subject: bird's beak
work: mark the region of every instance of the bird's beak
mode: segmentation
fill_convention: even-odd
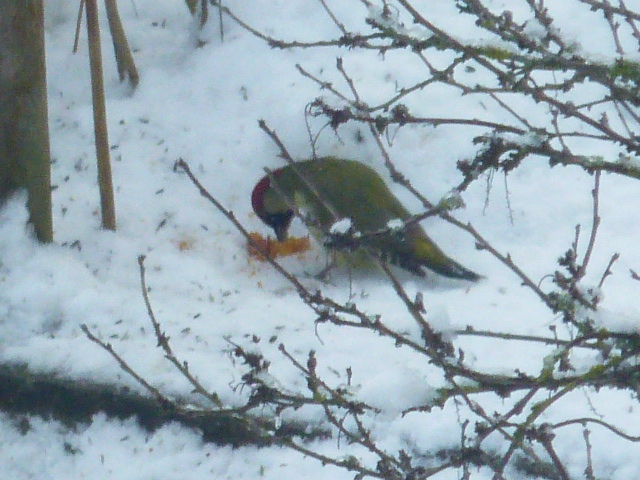
[[[288,231],[289,225],[287,224],[280,224],[273,227],[275,233],[278,241],[282,242],[286,240],[288,236]]]
[[[263,221],[273,229],[279,242],[282,242],[286,240],[288,236],[288,230],[293,218],[294,214],[293,210],[287,210],[289,211],[274,214],[267,216]]]

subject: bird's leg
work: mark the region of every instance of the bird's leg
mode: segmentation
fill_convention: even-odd
[[[334,250],[329,250],[327,257],[327,262],[325,267],[319,272],[315,276],[315,278],[323,282],[323,283],[327,283],[328,277],[331,272],[337,265],[337,252]]]

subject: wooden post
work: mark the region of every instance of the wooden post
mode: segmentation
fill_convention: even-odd
[[[114,199],[109,147],[103,75],[97,0],[86,0],[87,31],[88,30],[92,93],[95,141],[97,160],[98,180],[100,192],[102,221],[102,228],[110,230],[116,230],[115,203]]]
[[[1,0],[0,5],[0,203],[16,189],[25,188],[28,193],[27,208],[38,239],[43,242],[50,242],[53,238],[50,168],[50,154],[46,78],[43,0]]]

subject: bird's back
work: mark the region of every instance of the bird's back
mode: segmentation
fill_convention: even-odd
[[[355,228],[361,232],[375,231],[385,228],[390,219],[406,220],[411,215],[393,195],[383,180],[374,169],[357,161],[327,157],[297,162],[295,168],[290,166],[284,168],[281,175],[294,178],[286,184],[297,185],[295,189],[287,194],[302,196],[312,214],[324,229],[328,229],[335,221],[344,218],[350,218]],[[296,169],[321,195],[329,208],[325,208],[313,192],[306,187],[305,183],[297,178]],[[338,218],[333,218],[332,209]]]
[[[425,266],[445,276],[475,280],[480,277],[446,256],[430,238],[418,223],[412,223],[399,232],[388,232],[378,235],[371,234],[384,231],[391,220],[398,219],[404,221],[412,216],[393,194],[375,170],[357,161],[330,157],[295,162],[295,167],[290,165],[281,169],[276,178],[285,195],[295,200],[297,206],[308,213],[317,224],[322,235],[326,235],[331,226],[338,220],[348,217],[356,230],[363,235],[362,244],[371,247],[389,260],[414,273],[423,276]],[[309,189],[307,182],[313,186]]]

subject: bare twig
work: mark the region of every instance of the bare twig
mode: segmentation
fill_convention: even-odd
[[[347,36],[348,32],[345,26],[339,20],[329,7],[326,2],[325,0],[319,0],[320,3],[336,26],[339,28],[343,35],[343,36]]]
[[[147,391],[151,393],[155,397],[159,404],[166,408],[176,409],[175,403],[166,397],[155,387],[149,383],[141,376],[132,369],[128,364],[113,348],[110,344],[104,342],[92,334],[86,324],[82,324],[80,327],[87,338],[98,345],[114,358],[122,370],[128,374]]]
[[[585,425],[590,423],[599,425],[610,431],[616,435],[628,441],[636,443],[640,441],[640,435],[631,435],[624,432],[620,429],[614,426],[609,423],[597,418],[582,417],[559,422],[554,424],[552,428],[556,429],[573,425]]]
[[[614,263],[620,258],[620,254],[618,253],[614,253],[610,259],[608,264],[604,272],[598,285],[598,288],[602,288],[603,285],[605,281],[608,276],[612,275],[612,271],[611,270]]]
[[[635,37],[638,42],[640,51],[640,31],[637,26],[635,22],[639,20],[633,18],[630,11],[627,8],[623,0],[619,0],[620,8],[625,12],[623,15],[624,19],[629,25],[632,31],[633,36]]]
[[[589,338],[569,340],[561,340],[557,338],[542,337],[530,335],[521,335],[509,333],[481,330],[476,330],[471,327],[467,327],[466,329],[454,331],[455,335],[464,336],[475,336],[489,338],[501,339],[507,341],[518,341],[538,343],[542,343],[546,345],[554,345],[568,347],[572,348],[576,347],[589,349],[600,350],[602,346],[586,343]]]
[[[410,300],[406,292],[403,287],[385,262],[378,258],[379,265],[390,280],[395,291],[398,296],[403,302],[405,306],[420,328],[424,340],[427,346],[435,352],[441,351],[446,355],[451,355],[453,352],[453,346],[449,343],[444,341],[441,335],[436,333],[429,323],[425,319],[419,307],[414,302]],[[443,357],[441,361],[445,361]]]
[[[228,210],[214,197],[207,191],[193,174],[188,164],[181,158],[176,161],[174,168],[176,170],[180,169],[184,171],[192,182],[196,187],[202,196],[206,198],[228,219],[232,222],[253,248],[255,248],[267,261],[273,267],[294,286],[302,298],[308,298],[313,296],[293,275],[286,270],[263,249],[249,234],[249,233],[236,218],[232,211]]]
[[[74,40],[72,51],[74,54],[77,53],[79,42],[80,33],[82,22],[82,18],[84,11],[85,4],[85,0],[80,0],[78,8],[78,14],[77,18],[76,25]]]
[[[207,399],[218,408],[224,408],[217,394],[209,392],[191,373],[187,363],[185,362],[180,362],[173,352],[169,342],[169,337],[163,332],[159,323],[156,318],[151,304],[149,299],[144,264],[145,256],[141,254],[138,258],[140,277],[141,290],[147,311],[148,316],[153,326],[158,344],[165,353],[165,357],[171,362],[182,375],[193,387],[195,392]]]
[[[495,480],[500,480],[505,469],[513,455],[518,449],[523,447],[523,443],[525,439],[524,433],[531,427],[536,419],[545,411],[562,397],[577,388],[580,384],[576,383],[577,384],[569,385],[535,405],[531,412],[524,421],[519,424],[507,451],[503,456],[499,464],[496,469],[496,473],[493,478]]]
[[[586,272],[587,267],[591,257],[597,236],[597,232],[601,221],[599,214],[599,199],[600,183],[601,171],[596,171],[594,177],[594,188],[592,189],[593,205],[593,209],[592,226],[589,240],[582,264],[577,275],[578,279],[582,278]]]
[[[586,425],[587,424],[583,424],[583,437],[585,442],[585,446],[587,459],[587,464],[585,468],[585,476],[587,480],[597,480],[594,474],[592,452],[592,446],[590,440],[590,432]]]
[[[562,480],[570,480],[570,477],[557,453],[553,447],[553,442],[554,434],[544,425],[540,428],[541,432],[536,438],[543,446],[546,451],[552,460],[553,464],[556,468]]]

